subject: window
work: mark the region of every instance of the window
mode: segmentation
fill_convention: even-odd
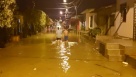
[[[110,26],[114,26],[115,16],[115,14],[111,15],[110,16]]]
[[[93,16],[90,16],[90,27],[93,27]]]
[[[126,22],[126,18],[127,10],[126,4],[127,5],[126,3],[122,4],[120,6],[121,20],[124,22]]]

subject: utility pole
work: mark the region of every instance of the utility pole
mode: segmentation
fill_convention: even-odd
[[[74,5],[76,13],[75,17],[77,18],[77,7],[78,6]]]

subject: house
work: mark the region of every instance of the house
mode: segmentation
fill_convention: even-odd
[[[108,33],[110,35],[116,35],[124,37],[132,38],[132,39],[136,40],[136,0],[116,0],[116,15],[115,17],[116,19],[114,24],[116,25],[112,26]]]
[[[111,26],[115,26],[114,25],[113,21],[114,23],[114,17],[116,12],[116,8],[115,4],[111,4],[113,5],[104,6],[99,8],[91,9],[87,9],[80,14],[83,14],[85,17],[85,30],[92,29],[96,28],[94,27],[99,27],[101,29],[102,33],[100,34],[104,35],[107,34],[107,31],[110,32],[108,31]]]
[[[85,30],[87,30],[92,29],[97,26],[96,21],[95,23],[95,19],[97,15],[94,11],[96,9],[87,9],[85,10],[80,14],[84,15],[85,20],[84,18]]]

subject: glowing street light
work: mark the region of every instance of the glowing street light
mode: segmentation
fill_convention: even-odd
[[[66,9],[66,12],[68,12],[68,9]]]
[[[63,0],[64,3],[68,2],[66,1],[68,0]]]
[[[60,12],[61,16],[63,13],[61,10]]]

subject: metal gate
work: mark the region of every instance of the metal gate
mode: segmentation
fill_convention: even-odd
[[[136,41],[136,1],[134,4],[134,16],[133,29],[133,40]]]

